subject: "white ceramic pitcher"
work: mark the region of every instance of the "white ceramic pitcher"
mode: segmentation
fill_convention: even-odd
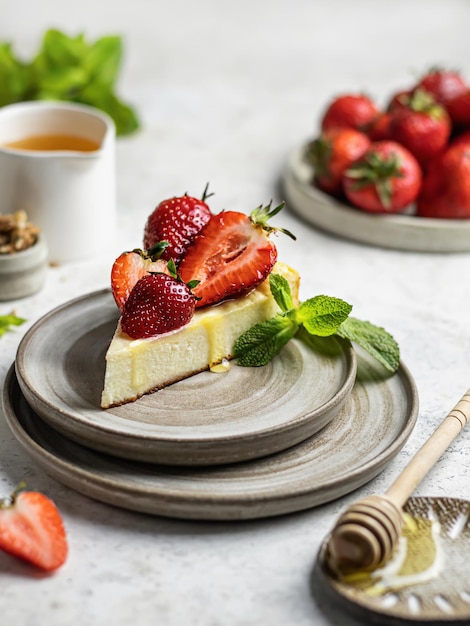
[[[0,213],[11,213],[21,209],[26,212],[30,221],[40,227],[48,243],[50,261],[60,263],[89,258],[106,252],[112,242],[115,231],[115,127],[111,117],[93,107],[61,102],[35,101],[10,105],[0,108]],[[28,143],[26,139],[39,136],[72,136],[81,138],[95,144],[94,149],[87,151],[79,149],[35,149],[11,146],[18,142]]]

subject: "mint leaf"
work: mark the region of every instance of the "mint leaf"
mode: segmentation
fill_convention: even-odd
[[[289,284],[287,280],[284,276],[278,274],[272,273],[269,278],[271,292],[275,300],[282,312],[286,312],[294,308],[294,304]]]
[[[45,74],[52,70],[66,68],[76,66],[81,64],[86,54],[88,47],[82,33],[75,37],[70,37],[55,29],[51,29],[46,31],[43,37],[41,46],[33,62],[33,66],[39,75]]]
[[[11,329],[10,326],[18,326],[24,323],[26,320],[22,318],[16,316],[16,315],[12,313],[8,315],[0,315],[0,338],[4,334]]]
[[[364,349],[388,370],[394,372],[398,369],[400,362],[400,351],[397,343],[385,329],[349,316],[353,306],[338,298],[322,295],[314,297],[302,303],[296,308],[293,301],[288,281],[281,275],[271,274],[270,279],[271,291],[281,311],[274,318],[257,324],[247,331],[235,342],[234,356],[240,366],[261,366],[267,364],[281,349],[286,343],[298,333],[313,349],[318,349],[320,341],[325,341],[327,337],[334,335],[356,343]],[[326,344],[322,344],[322,350]]]
[[[374,325],[369,322],[359,320],[353,317],[350,317],[342,323],[337,332],[339,336],[354,342],[361,346],[387,369],[393,372],[398,369],[400,360],[400,352],[398,344],[390,334],[384,329]]]
[[[112,88],[117,79],[122,58],[122,42],[120,37],[114,36],[107,36],[99,39],[91,46],[85,60],[87,68],[92,79],[109,88]]]
[[[114,121],[117,135],[126,135],[135,131],[139,128],[140,124],[135,112],[132,108],[120,100],[114,93],[102,86],[90,84],[86,86],[76,98],[76,101],[96,107],[107,113]]]
[[[7,43],[0,43],[0,106],[4,106],[16,102],[20,101],[24,98],[30,83],[30,73],[28,67],[20,61],[16,59],[12,51],[11,45]]]
[[[118,36],[104,36],[91,43],[86,40],[83,34],[71,37],[55,29],[49,29],[44,35],[40,48],[31,62],[25,64],[15,57],[10,44],[0,44],[0,106],[20,101],[49,99],[68,101],[90,105],[105,111],[115,122],[117,135],[129,134],[138,129],[140,124],[137,114],[131,106],[120,99],[114,90],[122,59],[122,39]]]
[[[295,319],[297,323],[302,324],[309,333],[320,336],[329,336],[335,333],[340,326],[348,316],[352,309],[352,306],[343,300],[331,296],[320,295],[301,303],[295,313]]]
[[[238,364],[242,366],[252,366],[256,367],[266,365],[296,333],[298,329],[298,325],[286,317],[279,315],[272,319],[256,324],[237,339],[234,346],[234,356],[237,360]]]

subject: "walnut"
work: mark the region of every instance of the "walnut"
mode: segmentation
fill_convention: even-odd
[[[40,229],[29,222],[25,211],[21,210],[12,214],[0,215],[0,254],[12,254],[27,249],[36,243]]]

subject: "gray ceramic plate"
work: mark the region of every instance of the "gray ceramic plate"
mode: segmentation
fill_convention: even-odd
[[[330,572],[325,562],[327,538],[319,552],[315,570],[316,583],[323,583],[322,588],[316,590],[323,596],[329,594],[329,603],[342,607],[346,614],[354,614],[361,623],[394,624],[433,624],[470,623],[470,585],[468,560],[470,555],[470,502],[454,498],[413,497],[409,499],[404,509],[411,515],[429,520],[437,520],[441,528],[439,542],[443,555],[443,566],[438,576],[417,584],[409,585],[397,590],[390,590],[382,595],[372,595],[336,579]]]
[[[3,397],[6,418],[15,436],[33,459],[51,475],[81,493],[104,502],[130,509],[158,515],[191,519],[236,520],[267,517],[307,509],[339,497],[359,487],[377,475],[404,445],[416,422],[418,407],[417,392],[412,378],[405,367],[401,366],[395,375],[387,377],[382,368],[367,356],[359,355],[357,383],[336,418],[319,433],[294,447],[262,459],[216,467],[173,467],[132,462],[100,454],[67,439],[42,421],[28,404],[20,390],[13,367],[7,376]]]
[[[106,410],[99,408],[104,376],[105,353],[117,323],[117,310],[110,291],[104,290],[76,299],[52,311],[36,323],[25,336],[19,347],[16,360],[16,372],[23,393],[35,412],[61,433],[81,444],[103,452],[134,460],[181,465],[206,465],[241,461],[267,455],[297,444],[321,429],[337,414],[353,387],[356,371],[355,354],[350,344],[334,339],[320,343],[320,349],[312,349],[304,341],[292,340],[269,365],[259,368],[244,368],[233,365],[228,372],[221,374],[204,372],[126,405]]]
[[[312,185],[314,170],[304,159],[306,144],[292,154],[287,164],[283,181],[286,198],[289,207],[313,226],[344,238],[381,247],[421,252],[465,252],[470,250],[470,220],[454,220],[419,218],[412,215],[373,215],[354,208],[335,200]]]

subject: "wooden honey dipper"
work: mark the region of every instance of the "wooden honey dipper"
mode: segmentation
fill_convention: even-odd
[[[327,558],[334,568],[344,573],[357,570],[372,570],[385,563],[390,557],[399,539],[403,522],[402,508],[408,498],[468,422],[470,415],[470,388],[415,455],[384,495],[376,495],[368,496],[347,508],[339,518],[327,542]]]

